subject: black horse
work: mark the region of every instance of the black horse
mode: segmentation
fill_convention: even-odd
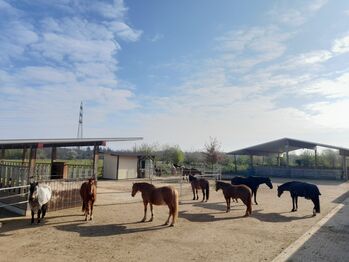
[[[189,181],[190,181],[193,193],[193,200],[198,200],[198,189],[201,189],[203,194],[203,201],[207,200],[205,201],[207,202],[209,198],[209,181],[203,178],[198,178],[189,174]]]
[[[265,177],[253,176],[245,177],[237,176],[232,179],[231,180],[231,184],[235,185],[239,185],[242,184],[248,186],[252,191],[252,195],[254,195],[254,201],[257,206],[258,204],[256,200],[257,191],[260,185],[265,183],[271,190],[273,187],[272,183],[269,177]]]
[[[316,213],[320,213],[320,204],[319,195],[322,195],[321,194],[317,186],[313,184],[297,181],[291,181],[293,182],[288,182],[278,186],[278,197],[280,197],[284,191],[289,191],[292,198],[292,201],[293,207],[291,211],[293,212],[297,211],[298,207],[298,197],[304,197],[307,199],[311,199],[314,204],[313,212],[313,216],[317,215],[316,214]]]

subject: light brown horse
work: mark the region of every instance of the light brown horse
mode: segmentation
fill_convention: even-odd
[[[252,211],[252,202],[251,197],[252,199],[252,192],[250,188],[244,185],[231,185],[231,184],[220,181],[216,181],[216,190],[217,192],[221,188],[227,204],[227,208],[226,212],[230,212],[230,202],[231,198],[235,199],[240,198],[247,208],[246,211],[245,216],[247,216],[251,215]]]
[[[209,198],[209,181],[203,178],[198,178],[194,176],[189,174],[189,180],[191,184],[193,195],[193,200],[198,200],[198,189],[201,189],[203,194],[203,197],[202,202],[205,201],[205,197],[207,202]]]
[[[151,216],[149,222],[153,221],[153,205],[163,205],[167,204],[169,211],[169,216],[164,225],[168,225],[171,215],[172,217],[172,222],[169,226],[174,226],[176,220],[178,215],[178,194],[177,190],[170,186],[166,186],[157,188],[154,185],[144,182],[139,183],[134,183],[132,188],[132,192],[131,194],[133,198],[139,190],[142,195],[144,206],[144,216],[141,222],[146,222],[147,208],[148,203],[150,204]]]
[[[85,217],[85,221],[87,221],[87,216],[90,215],[90,220],[94,219],[93,218],[93,206],[96,199],[97,190],[96,186],[96,182],[94,179],[90,178],[87,182],[84,182],[81,186],[80,191],[80,195],[82,199],[83,203],[82,206],[82,210],[84,213]]]

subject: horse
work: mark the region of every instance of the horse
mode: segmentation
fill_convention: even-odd
[[[311,199],[314,204],[313,212],[313,216],[316,216],[316,213],[320,213],[320,204],[319,195],[322,195],[321,194],[317,186],[313,184],[297,181],[293,181],[291,182],[287,182],[277,187],[278,193],[278,197],[280,197],[284,191],[289,191],[292,199],[292,203],[293,207],[291,211],[292,212],[293,212],[297,211],[298,207],[298,197],[304,197],[307,199]]]
[[[265,183],[271,190],[273,187],[272,183],[269,177],[265,177],[253,176],[245,177],[237,176],[232,179],[231,180],[231,184],[235,185],[239,185],[242,184],[247,186],[252,190],[252,194],[254,197],[254,201],[257,206],[258,204],[256,200],[257,191],[260,185]]]
[[[141,222],[146,222],[147,208],[148,203],[150,204],[151,216],[149,222],[153,221],[154,214],[153,213],[153,205],[167,205],[169,209],[169,214],[168,218],[164,224],[164,225],[168,225],[171,215],[172,217],[172,222],[169,226],[174,226],[175,223],[178,216],[178,191],[174,188],[170,186],[165,186],[156,188],[154,185],[144,182],[133,183],[131,196],[134,197],[139,190],[141,192],[144,206],[144,216]]]
[[[87,221],[87,216],[90,215],[90,220],[94,219],[93,218],[93,207],[95,200],[96,202],[97,189],[96,184],[94,179],[90,178],[90,179],[82,184],[80,188],[80,195],[82,199],[83,202],[82,207],[82,212],[84,212],[85,217],[85,221]]]
[[[220,189],[222,189],[227,205],[226,213],[230,211],[230,202],[231,198],[235,199],[240,198],[247,208],[246,210],[245,217],[251,215],[252,211],[252,199],[251,201],[252,196],[252,192],[250,188],[245,185],[231,185],[231,184],[216,180],[216,192]]]
[[[198,189],[201,189],[203,194],[203,197],[202,202],[205,201],[205,197],[207,202],[209,198],[209,181],[203,178],[198,178],[192,175],[189,175],[189,181],[191,184],[192,189],[193,193],[193,200],[198,200]],[[195,194],[196,192],[196,196]]]
[[[40,215],[43,220],[45,216],[47,211],[48,205],[49,200],[50,200],[52,195],[52,191],[50,187],[47,185],[40,185],[39,187],[39,183],[34,181],[34,182],[30,183],[29,192],[29,204],[31,211],[31,224],[35,223],[34,222],[34,216],[36,212],[37,214],[37,222],[39,225],[40,221]]]
[[[188,179],[189,175],[202,175],[202,172],[199,170],[195,168],[189,168],[181,167],[183,180],[185,180],[189,182],[191,182]]]

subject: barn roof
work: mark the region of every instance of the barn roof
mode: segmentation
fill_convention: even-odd
[[[142,140],[142,137],[120,137],[118,138],[68,138],[46,139],[14,139],[0,140],[0,149],[12,149],[33,148],[56,147],[64,147],[87,146],[105,146],[107,142],[114,142],[131,141]]]
[[[241,149],[229,152],[228,154],[235,155],[265,155],[272,154],[283,153],[287,151],[293,151],[299,149],[314,149],[318,146],[332,149],[339,150],[340,155],[344,155],[349,156],[349,149],[341,147],[312,142],[299,140],[288,138],[283,138],[276,140],[272,141]]]

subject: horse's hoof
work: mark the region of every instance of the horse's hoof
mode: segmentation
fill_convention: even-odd
[[[174,227],[174,224],[170,224],[169,227]]]
[[[162,225],[165,226],[169,225],[168,224],[168,222],[166,222]]]

